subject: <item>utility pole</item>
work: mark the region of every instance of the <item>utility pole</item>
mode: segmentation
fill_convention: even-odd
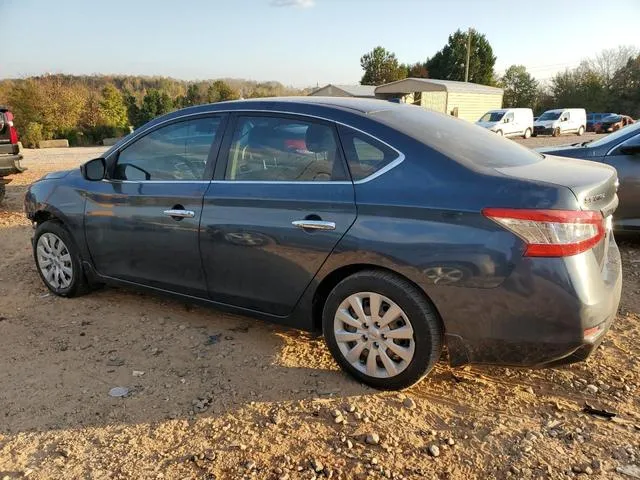
[[[465,82],[468,82],[469,72],[470,55],[471,47],[471,41],[472,29],[473,28],[469,27],[468,32],[467,50],[467,54],[465,68]]]

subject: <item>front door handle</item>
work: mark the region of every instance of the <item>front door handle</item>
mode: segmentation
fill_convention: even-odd
[[[297,220],[292,222],[292,226],[293,225],[304,230],[335,230],[336,224],[333,222],[317,220]]]
[[[169,216],[173,218],[192,218],[196,215],[194,211],[185,210],[181,209],[170,209],[163,211],[164,215]]]

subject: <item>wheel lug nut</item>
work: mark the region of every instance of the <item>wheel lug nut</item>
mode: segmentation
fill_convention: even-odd
[[[374,342],[373,346],[375,347],[373,348],[378,348],[379,346],[378,342]]]
[[[364,341],[367,341],[368,339],[369,338],[365,335],[362,336],[362,337]]]

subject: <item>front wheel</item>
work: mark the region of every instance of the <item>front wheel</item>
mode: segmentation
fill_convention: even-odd
[[[552,135],[553,137],[557,137],[560,136],[561,132],[559,127],[558,127],[554,129]]]
[[[577,132],[578,137],[579,136],[582,136],[584,133],[584,127],[582,126],[580,126]]]
[[[532,134],[531,129],[527,128],[524,133],[523,138],[526,139],[530,138]]]
[[[79,252],[70,234],[58,221],[50,220],[42,223],[37,227],[33,241],[34,257],[39,275],[49,290],[56,295],[66,297],[72,297],[85,293],[88,289],[88,284],[82,269]]]
[[[358,380],[375,388],[389,390],[395,390],[409,387],[424,377],[433,367],[441,355],[443,336],[443,330],[437,313],[421,291],[407,281],[390,272],[372,271],[363,271],[350,276],[339,283],[329,295],[323,308],[323,332],[329,349],[339,365]]]

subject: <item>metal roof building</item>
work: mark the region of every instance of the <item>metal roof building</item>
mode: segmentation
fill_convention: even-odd
[[[309,96],[323,96],[346,97],[375,98],[375,92],[376,86],[362,85],[337,85],[329,84],[310,93]]]
[[[433,79],[415,78],[408,78],[379,86],[375,90],[376,97],[389,100],[396,100],[417,105],[459,117],[469,121],[475,122],[485,113],[490,110],[502,108],[503,90],[499,88],[464,82]]]

